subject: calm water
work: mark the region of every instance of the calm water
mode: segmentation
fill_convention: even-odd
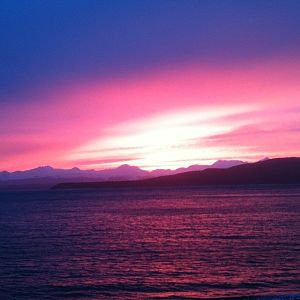
[[[225,188],[134,190],[112,190],[60,191],[0,193],[0,299],[179,299],[289,295],[294,299],[299,299],[300,289],[300,187],[288,187],[240,188]]]

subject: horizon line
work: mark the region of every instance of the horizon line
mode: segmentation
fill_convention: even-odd
[[[82,169],[76,166],[75,166],[68,168],[64,168],[54,167],[50,165],[41,165],[27,169],[21,169],[9,171],[7,170],[0,170],[0,173],[7,172],[5,173],[24,172],[34,170],[40,168],[48,168],[46,167],[56,170],[68,170],[77,169],[80,171],[99,171],[114,170],[119,168],[123,166],[135,167],[147,172],[152,172],[158,170],[170,170],[172,171],[177,170],[183,168],[189,168],[189,167],[198,165],[199,166],[211,166],[215,163],[219,161],[240,161],[244,163],[253,163],[265,160],[280,158],[291,158],[295,156],[279,157],[268,157],[266,156],[262,158],[257,160],[250,161],[246,161],[242,159],[218,159],[213,162],[209,164],[203,164],[199,163],[195,164],[182,166],[174,168],[175,169],[169,168],[157,168],[150,170],[145,169],[142,167],[137,166],[124,163],[119,165],[115,167],[111,167],[100,169],[94,169],[96,168],[88,169]]]

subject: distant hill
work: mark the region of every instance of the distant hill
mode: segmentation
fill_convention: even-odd
[[[136,179],[145,178],[150,173],[137,167],[126,165],[122,165],[118,167],[113,169],[107,169],[98,171],[96,170],[81,170],[75,167],[71,169],[61,169],[53,168],[49,166],[45,166],[39,167],[32,169],[23,171],[9,172],[0,172],[0,180],[20,180],[24,179],[45,178],[83,178],[81,177],[90,178],[94,178],[106,180],[110,179],[111,181],[115,178],[128,179]]]
[[[27,186],[38,187],[36,186],[50,187],[58,183],[69,181],[75,182],[98,181],[117,181],[136,180],[176,174],[182,173],[188,171],[202,170],[213,167],[217,164],[221,168],[245,163],[246,162],[235,160],[220,160],[211,165],[195,165],[185,168],[181,168],[174,170],[162,169],[151,171],[147,171],[135,166],[131,166],[126,164],[115,168],[100,170],[82,170],[76,167],[69,169],[59,169],[48,166],[43,166],[28,170],[22,171],[8,172],[6,171],[0,172],[0,187],[9,187],[13,188],[17,186]]]
[[[190,186],[213,185],[228,185],[251,184],[291,184],[300,183],[300,158],[293,157],[291,158],[281,158],[264,160],[254,163],[243,164],[225,169],[215,168],[206,169],[202,171],[197,171],[187,172],[179,174],[167,176],[163,176],[149,179],[129,181],[109,182],[96,182],[74,183],[64,183],[56,185],[54,188],[104,188],[127,187],[155,187],[178,186]]]
[[[182,167],[174,170],[164,169],[160,169],[154,170],[150,172],[151,177],[155,177],[173,175],[187,172],[192,171],[200,171],[211,168],[227,168],[243,164],[244,164],[248,163],[243,161],[237,160],[219,160],[210,165],[197,165],[199,164],[188,166],[190,167]]]

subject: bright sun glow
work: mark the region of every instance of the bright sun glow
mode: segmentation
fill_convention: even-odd
[[[211,136],[223,134],[230,132],[239,127],[247,124],[245,120],[228,121],[228,118],[234,118],[234,116],[245,112],[253,111],[256,108],[248,106],[241,106],[237,107],[222,107],[206,109],[195,107],[192,109],[170,112],[123,124],[118,125],[107,129],[107,136],[90,142],[78,148],[73,152],[68,154],[67,159],[75,161],[85,168],[100,168],[115,167],[121,164],[127,163],[147,169],[166,168],[174,169],[184,165],[189,165],[201,162],[212,162],[217,157],[238,156],[240,151],[243,147],[228,148],[216,147],[201,147],[202,141]]]

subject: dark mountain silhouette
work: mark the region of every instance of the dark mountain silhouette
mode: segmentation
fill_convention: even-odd
[[[186,168],[182,167],[174,170],[167,169],[160,169],[154,170],[150,172],[151,176],[151,177],[155,177],[171,175],[192,171],[201,171],[210,168],[226,168],[243,164],[244,164],[248,163],[243,161],[237,160],[219,160],[217,161],[211,165],[192,165]]]
[[[300,158],[293,157],[291,158],[284,158],[270,159],[257,162],[240,165],[225,169],[216,168],[214,169],[206,169],[202,171],[193,171],[174,175],[158,177],[149,179],[131,181],[107,182],[66,183],[58,184],[53,188],[101,188],[134,187],[156,187],[179,186],[221,185],[257,184],[293,184],[300,183]]]
[[[224,160],[215,162],[213,165],[195,165],[185,168],[181,168],[174,170],[162,170],[146,171],[134,166],[126,165],[122,165],[116,168],[100,170],[81,170],[75,167],[71,169],[59,169],[48,166],[43,166],[29,170],[12,172],[8,172],[6,171],[0,172],[0,188],[10,186],[8,187],[25,186],[39,186],[50,187],[57,183],[69,181],[75,182],[98,181],[117,181],[136,180],[160,176],[177,174],[182,172],[200,170],[213,167],[216,163],[221,167],[227,167],[233,165],[242,164],[245,162],[239,161]]]

